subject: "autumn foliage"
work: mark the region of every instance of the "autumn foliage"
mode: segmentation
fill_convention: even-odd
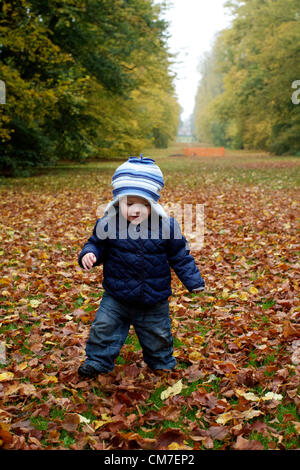
[[[239,160],[225,156],[224,164],[240,171],[257,176],[255,185],[229,180],[228,167],[226,174],[208,159],[172,161],[172,168],[166,156],[157,159],[166,177],[162,202],[205,203],[205,242],[202,251],[193,253],[207,286],[207,291],[196,295],[188,293],[174,274],[172,281],[174,295],[169,299],[177,369],[169,374],[152,372],[143,364],[141,348],[132,329],[112,372],[92,380],[82,380],[76,372],[84,357],[85,342],[101,297],[102,268],[84,273],[76,262],[79,250],[94,224],[98,203],[111,200],[110,187],[111,169],[103,166],[29,179],[20,184],[20,180],[13,180],[1,189],[1,239],[0,394],[0,444],[3,449],[222,449],[226,450],[295,449],[299,447],[299,368],[300,362],[299,239],[297,229],[298,191],[291,186],[281,189],[272,184],[259,182],[263,166],[271,168],[277,179],[284,170],[291,178],[298,168],[291,160],[291,168],[278,168],[270,158],[244,157],[243,171]],[[184,165],[194,165],[190,178],[183,178]],[[210,167],[221,175],[218,184],[213,183]]]
[[[0,106],[0,174],[26,176],[45,166],[53,166],[59,161],[84,161],[88,159],[103,159],[141,153],[145,147],[165,147],[176,135],[178,124],[179,110],[170,67],[172,59],[167,47],[167,22],[160,17],[163,6],[148,0],[65,0],[58,2],[35,0],[3,0],[0,5],[0,79],[6,84],[6,104]]]
[[[300,41],[299,12],[299,0],[274,0],[270,1],[252,0],[229,0],[224,5],[232,18],[231,25],[218,33],[211,50],[202,57],[200,66],[201,78],[198,88],[194,112],[194,134],[199,141],[232,149],[255,149],[268,151],[278,155],[300,155],[300,133],[299,90],[300,66],[298,58],[298,49]]]

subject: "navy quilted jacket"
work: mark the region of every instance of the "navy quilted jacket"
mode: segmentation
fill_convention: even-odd
[[[103,289],[121,302],[130,305],[153,305],[166,299],[172,294],[171,285],[171,272],[169,268],[173,268],[178,277],[190,292],[197,288],[206,286],[192,256],[189,252],[189,248],[186,239],[182,234],[178,222],[172,217],[162,219],[160,216],[155,235],[153,229],[144,226],[144,222],[136,226],[136,235],[132,237],[128,233],[129,222],[121,216],[126,227],[119,222],[119,217],[115,217],[115,229],[112,233],[108,228],[108,216],[106,215],[97,221],[93,231],[93,235],[88,239],[79,255],[78,262],[82,268],[81,258],[88,252],[94,253],[97,259],[94,266],[103,264]],[[167,223],[170,236],[166,236],[164,230]],[[106,237],[102,235],[106,231]]]

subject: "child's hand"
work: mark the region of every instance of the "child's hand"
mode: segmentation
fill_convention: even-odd
[[[97,259],[94,253],[90,252],[90,253],[85,254],[82,259],[82,264],[85,270],[88,270],[92,268]]]

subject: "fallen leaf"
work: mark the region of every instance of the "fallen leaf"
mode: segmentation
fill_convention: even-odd
[[[6,345],[5,341],[0,341],[0,363],[5,365],[6,363],[7,356],[6,355]]]
[[[174,396],[180,393],[181,392],[183,387],[182,382],[180,379],[178,382],[177,382],[172,386],[163,391],[160,396],[161,400],[164,400],[171,396]]]
[[[211,426],[208,430],[211,438],[213,439],[222,440],[224,439],[229,432],[229,430],[227,427],[223,426]]]
[[[13,436],[10,432],[9,427],[8,425],[4,423],[0,423],[0,446],[1,448],[2,443],[9,444],[13,441]],[[1,440],[2,442],[1,444]]]
[[[113,421],[113,418],[104,413],[105,414],[101,414],[101,420],[97,420],[93,421],[93,426],[95,430],[96,430],[104,425]]]
[[[239,294],[239,298],[244,301],[248,300],[248,292],[242,292]]]
[[[238,436],[237,440],[233,447],[237,450],[264,450],[264,448],[263,444],[255,440],[248,440],[242,437],[243,436]]]
[[[80,423],[80,418],[78,414],[74,413],[70,413],[66,415],[63,422],[62,423],[62,427],[66,430],[70,432],[74,432],[77,428]]]
[[[222,425],[224,425],[229,421],[235,419],[237,419],[248,420],[260,415],[263,414],[260,410],[249,409],[249,410],[242,411],[236,410],[231,410],[220,415],[218,417],[215,422]]]
[[[262,414],[263,414],[263,412],[259,410],[255,410],[250,408],[249,410],[244,410],[246,411],[242,412],[242,416],[244,419],[249,420]]]
[[[168,445],[168,449],[171,450],[181,450],[192,449],[184,444],[180,444],[176,442],[172,442],[172,443]]]
[[[58,382],[58,378],[56,376],[52,375],[51,376],[49,375],[45,375],[43,380],[39,383],[42,385],[45,385],[49,383],[56,383]]]
[[[32,299],[29,301],[29,305],[33,308],[37,308],[41,303],[41,301],[36,299]]]
[[[176,429],[168,429],[161,434],[160,434],[157,440],[157,448],[160,449],[167,449],[170,444],[174,445],[176,442],[179,446],[183,444],[185,438],[185,434],[180,430]]]
[[[262,398],[263,401],[271,400],[275,400],[279,401],[283,399],[283,396],[281,394],[277,394],[272,392],[269,392],[265,394]]]
[[[258,401],[261,399],[257,396],[252,392],[245,392],[244,390],[240,389],[236,389],[235,391],[238,396],[242,396],[244,398],[249,401]]]
[[[229,421],[233,419],[234,419],[235,415],[232,411],[230,411],[219,415],[217,419],[216,418],[216,423],[223,425],[224,425]]]
[[[1,381],[5,381],[12,380],[14,378],[14,374],[11,372],[5,372],[0,374],[0,383]]]
[[[191,351],[193,352],[189,353],[188,357],[191,362],[197,362],[204,357],[197,351]]]
[[[90,422],[91,421],[87,418],[79,414],[78,414],[80,421],[80,423],[89,424]]]
[[[284,322],[283,330],[283,334],[284,338],[294,337],[300,337],[300,328],[295,328],[297,327],[290,322],[288,320]]]
[[[36,391],[35,386],[32,384],[26,383],[22,383],[24,384],[20,384],[19,389],[21,393],[22,394],[26,396],[33,396]]]

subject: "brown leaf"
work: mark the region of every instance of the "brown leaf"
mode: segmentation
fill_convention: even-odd
[[[120,437],[125,440],[134,441],[137,446],[142,449],[154,449],[155,447],[156,439],[150,438],[145,438],[141,437],[138,433],[130,432],[127,433],[122,433],[121,432]]]
[[[4,423],[0,423],[0,442],[1,440],[3,444],[6,445],[11,443],[13,439],[13,435],[10,433],[8,425]],[[1,447],[1,443],[0,445]]]
[[[255,440],[249,440],[245,439],[241,436],[238,436],[236,443],[232,447],[236,450],[264,450],[264,446],[259,442]]]
[[[238,372],[238,370],[234,364],[230,362],[223,362],[219,364],[218,363],[218,368],[222,370],[224,373],[229,374],[234,372]]]
[[[208,449],[213,449],[214,445],[213,440],[211,437],[205,437],[203,441],[202,441],[204,446]]]
[[[77,427],[80,423],[80,417],[78,414],[74,413],[68,413],[65,417],[64,421],[62,423],[62,427],[66,430],[70,432],[72,432],[76,431]]]
[[[229,431],[228,427],[222,426],[211,426],[208,430],[211,437],[213,439],[223,440],[228,433]]]
[[[300,337],[300,328],[295,328],[297,327],[290,322],[288,320],[283,323],[283,334],[284,338],[299,337]]]
[[[189,383],[192,382],[199,380],[202,376],[203,378],[203,373],[199,368],[199,364],[194,364],[185,370],[185,375],[187,378]]]
[[[160,449],[168,449],[168,447],[171,443],[175,442],[178,444],[182,444],[184,440],[186,437],[184,433],[180,430],[174,429],[167,429],[166,431],[159,435],[158,439],[157,440],[157,448]]]
[[[125,365],[124,370],[126,378],[127,377],[129,377],[134,378],[138,376],[140,372],[140,369],[135,365],[137,364],[134,364],[130,365]]]

